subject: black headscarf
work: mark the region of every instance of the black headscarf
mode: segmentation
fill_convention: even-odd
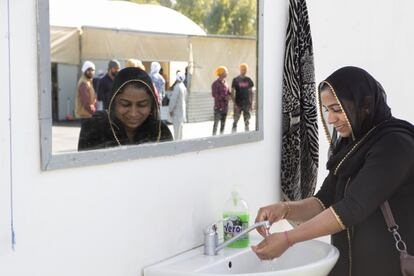
[[[151,112],[147,119],[138,127],[134,140],[141,143],[150,142],[158,142],[163,139],[162,136],[162,124],[160,119],[158,99],[154,85],[149,75],[142,69],[135,67],[128,67],[119,71],[114,80],[112,91],[112,97],[109,104],[108,111],[108,116],[114,137],[120,145],[123,144],[129,143],[124,129],[120,120],[116,116],[114,111],[115,107],[115,98],[129,85],[136,85],[144,89],[148,93],[151,98]]]
[[[151,116],[156,119],[159,119],[159,112],[158,97],[155,91],[156,90],[152,81],[149,75],[143,70],[139,68],[135,67],[128,67],[119,71],[114,80],[112,91],[112,97],[109,106],[109,110],[113,112],[114,104],[114,100],[118,94],[122,92],[127,85],[135,82],[141,84],[152,99],[153,103],[152,102]]]
[[[107,148],[123,145],[135,145],[145,143],[149,143],[169,141],[173,140],[172,135],[167,125],[161,122],[159,114],[158,96],[151,79],[145,71],[138,68],[131,67],[122,69],[116,76],[113,85],[113,95],[110,101],[108,110],[95,112],[92,118],[84,121],[81,128],[78,145],[78,151]],[[134,137],[131,141],[123,124],[116,116],[115,112],[115,101],[116,96],[123,92],[128,85],[132,85],[139,89],[143,89],[149,94],[152,101],[150,114],[147,118],[135,131]]]
[[[365,153],[370,147],[374,143],[381,137],[391,131],[399,131],[408,133],[414,137],[414,127],[409,123],[392,117],[391,110],[386,102],[386,95],[384,90],[380,83],[373,78],[370,74],[361,68],[353,67],[343,67],[332,74],[324,81],[319,85],[319,102],[321,113],[323,113],[321,103],[320,92],[327,88],[330,89],[338,101],[342,109],[345,114],[352,131],[351,137],[340,137],[332,126],[328,126],[327,122],[322,118],[326,133],[330,142],[330,154],[327,166],[328,169],[335,174],[345,167],[347,167],[346,171],[350,174],[357,169],[360,164],[363,160],[360,155]],[[345,162],[349,166],[342,166]]]

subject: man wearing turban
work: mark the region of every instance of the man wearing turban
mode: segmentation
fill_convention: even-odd
[[[77,86],[76,96],[75,103],[75,113],[76,117],[82,119],[86,119],[92,117],[92,115],[96,110],[96,99],[95,92],[93,86],[92,80],[95,72],[95,65],[90,61],[85,61],[82,67],[82,75],[79,80]]]
[[[218,78],[213,82],[212,87],[212,95],[214,99],[214,116],[213,135],[216,135],[219,121],[220,121],[220,134],[224,133],[225,124],[228,110],[228,104],[231,94],[228,86],[225,80],[227,76],[228,71],[225,66],[221,66],[215,69],[215,73]]]

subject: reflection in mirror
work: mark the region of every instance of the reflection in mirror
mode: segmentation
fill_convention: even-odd
[[[113,82],[113,94],[108,101],[107,108],[105,108],[106,103],[104,103],[104,110],[85,113],[87,117],[82,119],[82,124],[79,139],[78,150],[86,150],[99,149],[117,146],[168,141],[172,141],[173,137],[167,125],[161,121],[159,114],[159,102],[160,96],[157,92],[151,78],[143,69],[134,67],[127,67],[118,72]]]
[[[138,4],[133,2],[100,0],[80,1],[49,0],[50,24],[50,49],[52,92],[52,153],[61,153],[103,148],[124,145],[173,140],[186,140],[223,134],[242,133],[258,130],[257,55],[256,27],[257,23],[257,1],[158,1],[167,6]],[[125,84],[122,73],[129,70],[129,74],[133,71],[138,75],[128,75],[132,79],[140,79],[145,85],[114,86],[114,83]],[[145,104],[149,104],[150,111],[142,122],[137,116]],[[143,134],[141,130],[155,122],[156,132]],[[131,67],[144,69],[146,73],[137,73],[141,69],[122,69]],[[153,84],[146,82],[149,76]],[[99,131],[92,132],[98,128],[103,128]],[[155,89],[144,89],[148,86]]]

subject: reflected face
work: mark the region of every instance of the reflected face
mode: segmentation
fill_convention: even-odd
[[[149,94],[145,90],[141,88],[137,88],[133,86],[127,86],[122,93],[116,96],[115,103],[115,115],[122,123],[126,129],[130,131],[134,131],[138,127],[147,119],[151,112],[152,100]]]
[[[243,67],[241,67],[240,70],[240,75],[245,76],[247,73],[247,68]]]
[[[114,78],[116,76],[120,69],[118,66],[116,66],[110,69],[111,76],[112,75]]]
[[[93,78],[95,74],[95,70],[91,68],[87,69],[85,72],[85,76],[90,79],[91,79]]]
[[[326,114],[325,115],[328,124],[333,125],[337,132],[343,137],[350,137],[352,134],[352,130],[347,121],[345,113],[336,99],[333,93],[329,89],[325,89],[320,93],[322,107],[322,111]]]

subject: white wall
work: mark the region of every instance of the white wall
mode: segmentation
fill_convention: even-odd
[[[327,1],[307,0],[314,46],[316,79],[318,83],[327,77],[335,70],[348,65],[358,66],[365,69],[381,83],[387,93],[388,101],[394,116],[405,119],[414,124],[414,110],[413,106],[414,98],[413,80],[414,74],[413,66],[414,62],[414,18],[411,14],[414,7],[414,2],[410,0],[366,0],[362,1],[354,0],[333,0]],[[323,176],[327,173],[325,169],[327,146],[327,142],[321,125],[320,127],[320,152],[319,181],[323,181]]]
[[[9,56],[8,33],[8,6],[6,1],[0,1],[0,59],[3,65],[0,74],[0,267],[2,266],[3,262],[10,253],[11,239],[10,222],[10,139],[9,106],[9,91],[10,87],[8,70]]]
[[[8,195],[7,191],[9,183],[7,165],[1,167],[0,221],[0,275],[29,275],[33,276],[62,275],[140,275],[143,267],[202,244],[202,229],[221,216],[221,209],[230,192],[232,184],[242,184],[241,192],[250,205],[252,217],[261,205],[270,203],[279,198],[278,182],[280,122],[280,95],[281,91],[285,25],[287,14],[287,4],[280,1],[266,1],[264,78],[265,102],[264,110],[265,140],[260,142],[169,157],[117,163],[108,165],[44,172],[40,171],[40,158],[38,112],[36,28],[35,0],[1,0],[1,19],[5,13],[3,6],[10,3],[11,53],[11,74],[13,178],[17,251],[11,252],[9,242]],[[4,118],[2,109],[0,137],[7,136],[7,122]],[[2,83],[5,74],[1,73],[2,101],[7,98],[7,83]],[[1,47],[7,46],[7,40],[2,36]],[[7,154],[2,153],[0,158],[8,162]],[[3,141],[1,149],[9,147]]]
[[[143,267],[203,243],[201,229],[220,216],[221,208],[233,183],[242,184],[242,193],[250,204],[252,217],[260,206],[271,202],[279,198],[278,181],[279,172],[280,100],[287,1],[265,0],[264,119],[265,139],[261,142],[169,157],[117,163],[109,165],[44,172],[40,171],[36,47],[35,0],[0,0],[1,35],[0,42],[2,62],[7,61],[7,1],[10,5],[11,51],[11,67],[0,75],[1,92],[0,97],[0,275],[60,275],[140,275]],[[410,0],[320,1],[312,0],[308,2],[314,44],[316,75],[318,82],[341,66],[350,64],[364,67],[384,85],[395,114],[413,121],[413,97],[410,79],[412,71],[414,42],[412,17],[409,13],[414,7]],[[9,165],[8,86],[8,72],[11,73],[12,152],[15,222],[18,249],[13,253],[10,248],[10,190]]]

